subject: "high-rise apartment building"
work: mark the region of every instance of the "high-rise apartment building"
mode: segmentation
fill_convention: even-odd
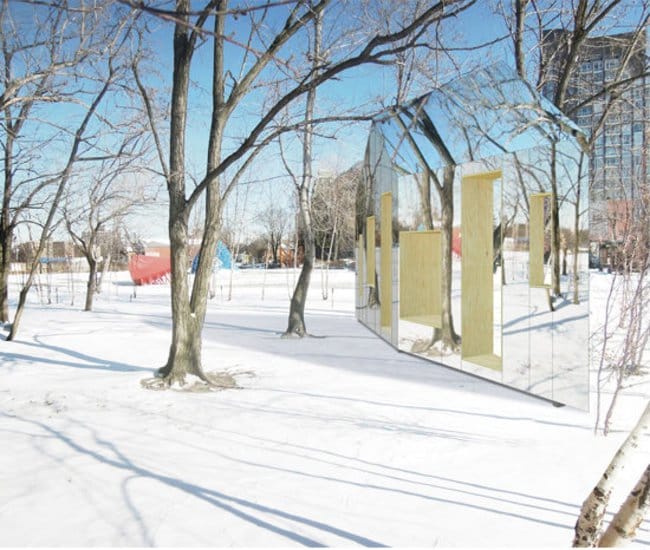
[[[650,141],[650,78],[641,76],[649,68],[646,53],[646,31],[634,40],[634,35],[630,33],[590,38],[581,47],[578,61],[571,75],[567,89],[567,101],[564,111],[582,128],[595,137],[590,166],[590,223],[592,240],[616,241],[629,225],[630,218],[634,216],[634,207],[650,180],[650,163],[648,157]],[[550,30],[544,34],[543,55],[546,62],[546,76],[542,91],[545,96],[553,98],[558,82],[560,67],[566,58],[568,33],[561,30]]]

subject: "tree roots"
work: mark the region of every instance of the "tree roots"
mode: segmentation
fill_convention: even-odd
[[[158,370],[154,377],[141,380],[141,384],[143,388],[156,391],[167,390],[195,393],[202,393],[214,391],[220,391],[228,389],[242,389],[237,383],[234,374],[226,371],[205,373],[204,378],[192,375],[188,375],[181,377],[173,376],[169,374],[164,374],[165,368]],[[237,373],[240,374],[253,374],[251,373]]]

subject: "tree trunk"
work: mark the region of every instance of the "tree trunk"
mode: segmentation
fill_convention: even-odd
[[[187,24],[188,15],[179,15],[180,21],[176,23],[174,33],[174,59],[170,127],[170,160],[168,184],[169,194],[169,223],[171,278],[172,340],[166,364],[157,372],[162,378],[162,384],[168,386],[174,384],[185,385],[187,375],[194,375],[205,380],[201,364],[201,337],[202,321],[190,307],[188,273],[188,221],[189,215],[185,193],[185,139],[190,67],[192,52]],[[177,0],[176,9],[179,14],[186,14],[189,9],[189,0]]]
[[[559,201],[557,181],[557,157],[556,144],[552,142],[551,153],[551,187],[552,191],[551,202],[551,246],[552,268],[552,292],[554,296],[560,296],[561,292],[560,276],[561,262],[560,224],[559,219]]]
[[[13,149],[14,139],[10,110],[6,108],[4,113],[5,129],[7,136],[4,149],[3,170],[4,179],[2,208],[0,215],[0,322],[9,323],[9,279],[11,260],[11,249],[13,241],[13,227],[10,220],[11,212],[10,205],[13,189],[13,161],[14,153]]]
[[[304,119],[306,123],[303,136],[302,166],[303,170],[301,182],[298,189],[299,215],[302,229],[304,248],[304,259],[302,269],[291,300],[287,329],[283,336],[295,335],[303,338],[307,333],[304,318],[304,313],[311,275],[315,259],[315,239],[311,215],[311,192],[313,188],[312,163],[313,126],[309,121],[313,119],[316,96],[316,88],[311,88],[307,93]],[[321,61],[320,57],[321,35],[321,18],[319,12],[314,19],[314,45],[312,55],[314,72],[318,72],[318,65]]]
[[[229,274],[229,279],[227,300],[230,301],[232,300],[233,281],[233,277],[235,268],[235,259],[239,257],[240,246],[239,243],[235,245],[233,254],[231,256],[231,266]]]
[[[26,285],[20,290],[18,304],[14,316],[10,331],[7,337],[7,341],[11,341],[15,340],[25,307],[27,295],[31,287],[31,281],[30,284]]]
[[[96,293],[99,294],[102,292],[102,288],[104,280],[110,268],[112,256],[110,249],[103,257],[102,269],[99,276],[96,288]]]
[[[320,262],[321,268],[320,272],[321,294],[323,300],[326,300],[328,296],[327,291],[327,284],[325,281],[325,273],[323,268],[326,264],[325,257],[325,244],[327,237],[324,230],[322,233],[322,239],[321,239],[318,247],[320,250]]]
[[[453,187],[454,175],[454,166],[447,166],[444,170],[442,187],[440,192],[441,206],[441,223],[442,227],[441,236],[441,292],[442,296],[441,311],[441,329],[436,330],[434,336],[434,342],[441,342],[443,348],[452,351],[458,351],[461,339],[455,331],[453,319],[452,303],[451,299],[453,282],[452,275],[452,250],[454,207]]]
[[[193,52],[187,24],[189,7],[189,0],[177,0],[176,7],[180,21],[176,24],[174,34],[174,62],[170,135],[169,206],[169,229],[171,256],[171,281],[172,337],[167,363],[158,372],[162,377],[162,385],[167,386],[174,384],[185,385],[187,375],[193,375],[210,384],[202,368],[202,332],[207,306],[210,278],[218,240],[221,211],[219,181],[216,177],[209,181],[206,190],[206,207],[204,231],[191,294],[189,288],[188,273],[189,204],[185,197],[185,142],[190,66]],[[220,163],[221,143],[223,135],[223,27],[225,15],[215,16],[215,27],[213,49],[213,63],[212,118],[208,148],[207,171],[213,170]],[[227,2],[217,2],[216,11],[222,13]]]
[[[279,242],[275,240],[272,236],[271,241],[271,246],[272,260],[274,264],[274,265],[278,265],[278,256]]]
[[[638,528],[642,522],[650,504],[650,465],[648,465],[638,482],[625,501],[609,525],[599,542],[599,547],[614,547],[627,545],[634,539]]]
[[[423,221],[426,230],[433,230],[434,228],[432,211],[431,206],[431,176],[427,167],[425,167],[421,178],[414,176],[418,185],[418,189],[420,194],[420,202],[422,210]]]
[[[334,223],[331,232],[331,233],[326,261],[321,261],[321,287],[323,300],[327,300],[329,288],[329,270],[332,259],[336,236],[338,229],[338,213],[335,207]],[[324,260],[324,253],[321,251],[321,259]],[[324,243],[326,239],[324,236]]]
[[[306,187],[302,187],[300,191],[299,200],[299,213],[302,227],[304,251],[304,258],[300,274],[291,301],[288,322],[288,326],[283,336],[295,335],[303,338],[307,333],[304,318],[304,314],[308,291],[315,258],[315,242],[309,208],[309,200]]]
[[[573,304],[577,305],[580,303],[579,290],[580,279],[579,268],[580,227],[581,189],[580,182],[582,178],[582,162],[578,173],[578,181],[576,195],[574,222],[573,264]]]
[[[7,337],[7,341],[13,341],[17,335],[26,303],[27,296],[33,284],[37,269],[42,267],[40,261],[46,242],[46,234],[44,229],[39,244],[35,252],[27,277],[19,294],[19,298],[10,331]],[[48,228],[51,219],[45,224]]]
[[[603,519],[617,475],[624,467],[629,454],[638,447],[640,437],[650,429],[650,403],[648,403],[637,424],[620,447],[597,484],[583,504],[580,514],[575,526],[575,534],[572,547],[594,547],[599,539]]]
[[[89,275],[88,277],[84,311],[92,311],[94,295],[95,295],[97,287],[97,261],[92,257],[87,258],[89,269]]]
[[[2,223],[3,227],[0,230],[0,318],[0,322],[3,323],[9,322],[9,309],[8,305],[9,301],[9,280],[11,261],[11,244],[13,240],[12,232],[5,227],[5,221],[3,218]]]
[[[185,217],[181,214],[172,222],[171,216],[169,231],[171,239],[171,289],[172,329],[172,340],[166,365],[158,371],[163,379],[163,385],[167,386],[175,384],[185,385],[187,375],[193,375],[203,380],[207,380],[203,372],[201,355],[202,349],[201,333],[203,324],[203,320],[191,309],[187,271],[189,266],[187,246],[188,238],[188,228]]]

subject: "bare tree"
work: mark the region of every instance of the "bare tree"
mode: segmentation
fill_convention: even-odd
[[[279,128],[273,126],[274,121],[291,104],[311,90],[352,68],[367,63],[380,63],[399,52],[425,43],[423,37],[433,23],[456,14],[472,2],[456,0],[414,7],[408,18],[394,24],[389,32],[376,34],[334,59],[326,60],[317,72],[310,68],[301,78],[291,80],[297,84],[281,90],[263,110],[244,139],[229,154],[223,154],[224,131],[234,112],[258,85],[262,72],[273,67],[281,72],[294,69],[292,62],[282,58],[283,49],[291,39],[301,37],[305,27],[330,4],[329,0],[305,2],[254,5],[229,11],[227,0],[207,1],[201,10],[192,11],[189,0],[177,0],[173,10],[162,10],[147,3],[133,2],[134,7],[174,21],[174,59],[171,103],[169,156],[165,155],[155,119],[150,117],[169,194],[169,226],[172,274],[172,340],[166,365],[159,371],[160,379],[148,384],[162,388],[173,383],[184,384],[188,375],[193,375],[205,382],[211,383],[201,367],[201,334],[205,317],[210,271],[220,227],[223,204],[232,190],[231,181],[220,183],[228,170],[243,170],[263,146],[271,142],[280,134],[304,126],[303,122]],[[212,45],[212,94],[211,125],[205,175],[192,190],[187,189],[185,173],[186,137],[190,76],[193,55],[203,38],[208,35]],[[201,197],[205,197],[205,226],[196,275],[191,290],[187,278],[187,238],[189,214]],[[248,22],[251,33],[243,55],[244,61],[238,76],[225,64],[224,47],[230,36],[226,29],[227,21],[236,17],[239,30]],[[268,39],[256,40],[271,11],[276,18],[285,13],[284,25]],[[134,64],[134,74],[147,109],[149,94],[139,75],[138,66]],[[209,20],[213,23],[211,32],[205,28]]]
[[[84,311],[92,311],[94,295],[99,292],[98,272],[100,259],[103,263],[104,270],[108,269],[111,256],[111,242],[106,243],[105,235],[113,235],[115,227],[119,226],[128,214],[149,201],[150,195],[143,182],[138,180],[138,171],[132,172],[131,162],[126,162],[127,152],[123,148],[116,158],[105,161],[92,173],[80,178],[79,185],[69,191],[63,213],[66,227],[71,237],[83,253],[89,268]],[[128,155],[137,155],[140,151],[131,149]],[[130,145],[137,148],[137,142]],[[78,197],[83,197],[80,203]]]
[[[619,208],[612,209],[608,217],[614,231],[613,240],[617,245],[610,261],[613,268],[606,299],[603,317],[595,327],[593,339],[597,351],[598,371],[598,387],[595,431],[599,429],[601,422],[604,436],[609,433],[615,408],[622,391],[626,388],[630,380],[642,373],[643,365],[647,365],[648,344],[650,340],[650,321],[647,313],[650,308],[650,236],[648,229],[650,222],[650,192],[642,188],[643,194],[636,200],[625,200],[615,203]],[[604,409],[602,389],[607,383],[611,389],[611,399]]]
[[[105,155],[105,145],[100,128],[108,119],[100,112],[100,108],[107,95],[111,93],[116,83],[124,74],[127,66],[123,62],[126,41],[133,21],[129,13],[109,12],[89,12],[95,18],[102,18],[102,27],[97,27],[97,33],[102,30],[105,37],[110,37],[103,41],[86,61],[85,72],[77,71],[76,80],[85,82],[86,87],[77,92],[77,101],[81,104],[79,109],[81,118],[75,130],[62,129],[63,136],[67,137],[67,155],[62,168],[36,187],[37,192],[51,190],[46,199],[43,219],[38,222],[40,234],[32,262],[20,293],[14,317],[7,340],[13,340],[17,333],[25,306],[28,293],[32,285],[39,265],[39,261],[54,228],[60,204],[75,167],[80,162],[93,161]],[[34,188],[27,204],[33,206]],[[62,24],[68,19],[62,18],[58,23]]]
[[[271,252],[273,264],[280,265],[281,259],[279,255],[281,251],[282,240],[286,235],[286,231],[289,224],[289,213],[280,205],[272,202],[260,213],[258,219],[264,230],[268,242],[268,246]]]
[[[11,253],[17,227],[32,210],[42,208],[46,202],[43,195],[58,182],[58,162],[54,167],[40,165],[39,158],[49,148],[54,148],[67,132],[52,119],[48,119],[45,106],[52,112],[53,106],[67,104],[71,110],[84,91],[79,79],[81,66],[100,53],[107,42],[102,9],[83,10],[75,18],[67,17],[66,11],[46,6],[34,6],[22,11],[21,17],[16,17],[15,10],[22,9],[18,5],[5,1],[0,4],[0,70],[2,82],[0,97],[0,139],[3,155],[2,177],[3,181],[2,208],[0,212],[0,321],[9,322],[8,289]],[[28,139],[33,132],[39,132],[39,140]]]
[[[312,218],[312,199],[315,180],[313,176],[313,149],[314,127],[313,123],[316,98],[316,86],[307,90],[304,117],[304,126],[302,138],[302,174],[299,179],[290,169],[283,155],[283,161],[294,182],[298,207],[298,227],[301,235],[304,248],[304,255],[303,264],[291,300],[288,323],[284,336],[296,335],[301,337],[307,334],[304,318],[304,314],[311,276],[315,261],[316,249]],[[325,60],[321,59],[322,39],[322,19],[320,13],[316,13],[313,20],[314,30],[312,48],[309,54],[312,61],[312,71],[317,74],[320,66]]]

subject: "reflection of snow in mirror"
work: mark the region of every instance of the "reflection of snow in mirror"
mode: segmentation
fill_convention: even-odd
[[[441,311],[396,315],[400,284],[394,275],[409,266],[393,263],[392,325],[378,329],[377,313],[359,309],[359,319],[398,348],[551,399],[583,408],[588,407],[588,362],[585,358],[588,332],[588,277],[582,256],[587,244],[586,165],[582,156],[583,138],[576,126],[505,67],[495,66],[458,79],[377,118],[369,137],[366,187],[371,198],[367,213],[379,217],[379,196],[389,190],[393,197],[393,247],[400,247],[400,232],[433,229],[441,231],[440,269]],[[532,195],[544,196],[542,233],[531,233]],[[530,263],[539,250],[539,282],[532,283]],[[464,187],[464,181],[482,181],[488,176],[489,187]],[[481,206],[491,203],[493,212],[483,215]],[[416,270],[422,268],[413,259],[403,259]],[[483,253],[491,257],[476,263]],[[377,266],[382,261],[377,245]],[[490,265],[492,278],[483,272]],[[482,318],[491,326],[482,326]]]

